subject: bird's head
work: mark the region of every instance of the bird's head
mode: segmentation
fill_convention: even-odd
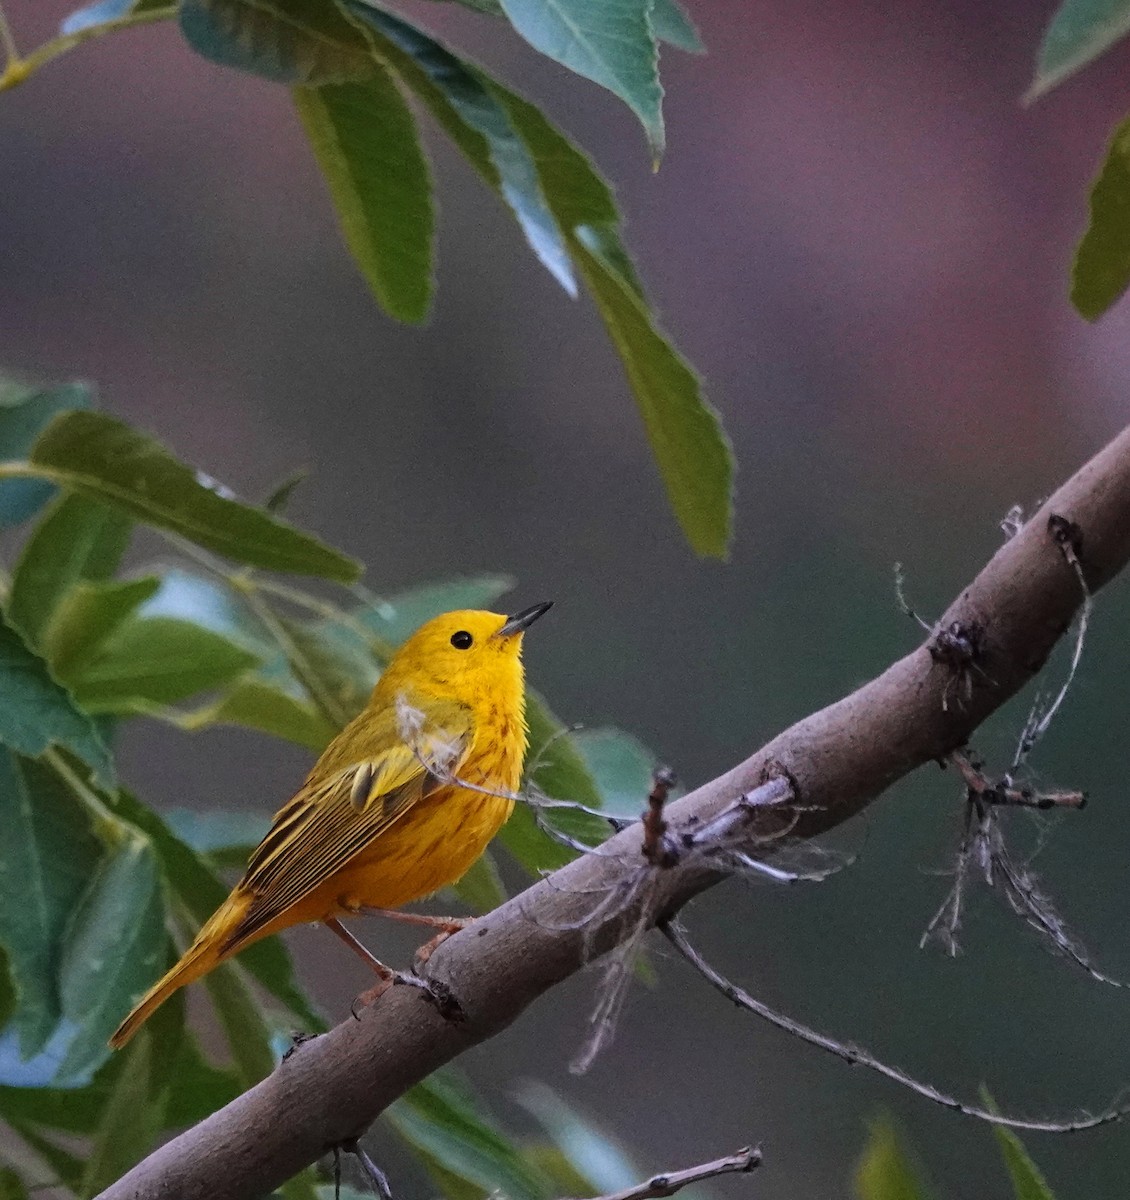
[[[468,703],[478,699],[504,701],[515,688],[522,688],[521,648],[525,631],[551,607],[552,602],[542,602],[509,616],[486,611],[460,610],[440,615],[422,625],[402,646],[387,666],[380,683],[381,691],[408,692],[419,689]]]

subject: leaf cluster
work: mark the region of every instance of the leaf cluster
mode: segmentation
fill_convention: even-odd
[[[0,89],[23,80],[42,63],[86,39],[144,22],[175,18],[189,45],[211,61],[287,86],[335,207],[346,244],[377,302],[395,319],[421,323],[430,311],[434,287],[435,219],[430,170],[416,115],[425,112],[501,201],[537,259],[571,298],[583,287],[590,293],[626,373],[675,515],[691,545],[701,555],[724,557],[731,536],[733,459],[718,415],[704,398],[699,378],[660,328],[625,244],[613,191],[582,152],[534,106],[404,17],[373,0],[100,0],[64,20],[59,38],[7,67]],[[617,95],[641,119],[656,166],[664,148],[659,43],[701,51],[696,31],[676,0],[463,0],[469,8],[503,20],[539,52]]]

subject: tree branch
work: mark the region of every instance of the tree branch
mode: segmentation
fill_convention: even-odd
[[[258,1086],[158,1150],[102,1194],[108,1200],[238,1200],[263,1195],[335,1146],[358,1137],[386,1107],[416,1083],[472,1046],[500,1033],[543,993],[637,930],[644,901],[654,923],[725,876],[692,855],[680,866],[656,872],[656,886],[628,912],[610,905],[583,928],[594,894],[621,887],[640,870],[642,830],[638,823],[605,842],[601,854],[584,855],[445,942],[431,959],[429,970],[457,998],[465,1020],[448,1022],[417,988],[394,988],[360,1016],[303,1045]],[[674,830],[706,823],[772,775],[786,775],[797,796],[798,818],[789,836],[811,836],[851,818],[898,778],[961,747],[979,724],[1037,673],[1083,601],[1078,577],[1048,526],[1052,516],[1070,522],[1080,533],[1073,547],[1091,593],[1111,579],[1130,559],[1130,428],[1069,480],[997,553],[942,617],[936,628],[979,627],[978,665],[958,703],[954,701],[953,668],[930,655],[929,640],[854,693],[796,724],[737,767],[667,806],[664,816]],[[762,820],[779,829],[780,814],[752,812],[753,831]]]

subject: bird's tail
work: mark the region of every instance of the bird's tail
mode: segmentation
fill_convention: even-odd
[[[242,947],[245,940],[232,936],[251,898],[237,892],[230,896],[205,924],[193,942],[174,966],[146,992],[110,1038],[110,1047],[117,1049],[125,1045],[155,1010],[179,989],[202,977]]]

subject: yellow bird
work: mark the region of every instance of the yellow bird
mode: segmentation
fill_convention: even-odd
[[[278,812],[268,833],[253,853],[243,877],[176,964],[141,999],[112,1036],[110,1045],[121,1048],[163,1001],[253,942],[301,922],[324,922],[373,968],[381,981],[374,994],[388,986],[395,974],[371,955],[340,923],[339,917],[372,910],[441,929],[434,943],[461,926],[457,920],[390,912],[456,881],[469,869],[510,815],[528,740],[521,647],[525,630],[552,606],[546,601],[508,617],[490,612],[464,610],[441,615],[423,625],[397,652],[380,678],[365,709],[330,743],[293,799]]]

